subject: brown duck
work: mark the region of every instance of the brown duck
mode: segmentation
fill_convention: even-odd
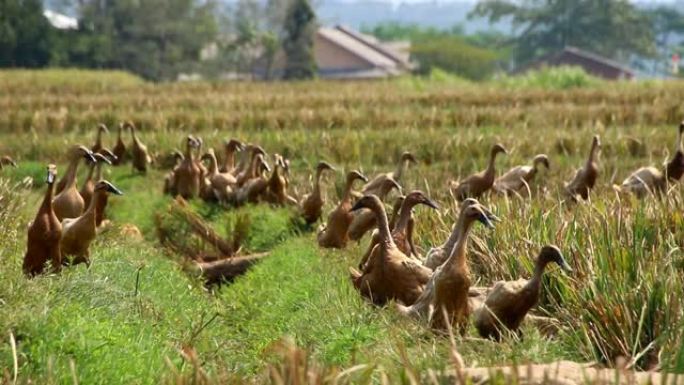
[[[572,180],[565,185],[565,193],[571,200],[576,201],[576,197],[579,196],[584,200],[589,199],[589,194],[595,185],[599,173],[597,159],[601,144],[598,136],[594,136],[592,142],[590,153],[584,166],[576,171],[575,175]]]
[[[362,273],[350,268],[352,281],[356,289],[360,291],[361,295],[367,298],[377,305],[384,305],[388,301],[394,299],[408,306],[414,303],[421,294],[431,275],[431,271],[407,256],[397,246],[390,232],[388,221],[382,201],[376,195],[366,195],[357,201],[351,210],[357,210],[361,208],[370,208],[377,216],[379,236],[379,242],[374,248]]]
[[[528,196],[530,193],[529,186],[539,171],[539,166],[542,165],[548,170],[550,166],[548,158],[545,154],[540,154],[535,156],[531,165],[525,165],[517,166],[508,171],[500,177],[496,179],[493,185],[493,190],[500,194],[509,195],[515,194],[521,196]]]
[[[227,203],[232,196],[234,191],[233,190],[236,186],[237,180],[232,174],[219,172],[218,163],[213,149],[209,149],[209,151],[202,156],[202,160],[208,160],[209,164],[208,173],[206,177],[209,181],[213,193],[216,199],[220,202]]]
[[[17,163],[9,156],[5,156],[7,155],[0,157],[0,169],[1,171],[4,167],[9,166],[16,168],[17,167]]]
[[[362,195],[368,195],[373,194],[381,197],[381,192],[386,185],[385,181],[389,179],[398,182],[400,182],[405,172],[410,164],[416,164],[417,162],[414,156],[409,152],[404,152],[401,156],[397,165],[397,169],[393,172],[383,173],[376,176],[372,180],[362,187]]]
[[[173,196],[177,195],[175,178],[177,169],[181,164],[184,159],[183,153],[176,149],[172,151],[171,155],[174,161],[174,165],[171,171],[166,174],[164,178],[164,182],[163,193]]]
[[[641,198],[649,194],[662,194],[666,191],[668,183],[674,183],[678,182],[684,173],[684,152],[682,149],[682,134],[684,130],[684,121],[678,127],[677,143],[676,141],[675,153],[671,160],[664,165],[662,171],[655,167],[642,167],[634,172],[622,182],[621,186],[616,186],[618,191],[631,193]]]
[[[451,182],[451,189],[457,200],[462,201],[469,197],[475,198],[479,198],[493,186],[496,176],[495,163],[497,155],[501,153],[507,154],[506,149],[500,144],[496,144],[491,148],[488,166],[485,170],[469,176],[458,182]]]
[[[424,265],[432,270],[434,270],[445,262],[456,244],[461,233],[461,229],[459,227],[459,221],[456,221],[453,226],[450,235],[442,245],[431,248],[426,254]],[[484,211],[491,223],[500,221],[500,219],[484,206],[480,206]],[[460,203],[460,207],[461,211],[465,207],[479,203],[475,198],[469,198]]]
[[[230,139],[223,144],[224,152],[224,157],[222,165],[219,172],[224,173],[229,173],[233,174],[235,170],[235,154],[236,152],[244,149],[244,145],[239,141],[234,139]]]
[[[237,205],[241,205],[247,203],[257,203],[262,199],[268,188],[269,178],[265,173],[270,172],[271,168],[266,162],[262,154],[257,154],[254,159],[254,164],[255,176],[246,181],[244,185],[238,189],[235,200]]]
[[[131,147],[131,151],[132,165],[134,169],[142,173],[146,173],[148,166],[152,161],[147,148],[139,139],[137,136],[136,129],[135,125],[131,121],[126,122],[126,126],[130,131],[132,139]]]
[[[313,189],[311,193],[303,197],[300,206],[300,211],[302,216],[307,224],[310,225],[318,221],[322,214],[323,207],[325,202],[325,198],[321,190],[320,181],[323,174],[326,170],[335,172],[335,169],[329,163],[322,161],[317,164],[313,185]]]
[[[502,330],[508,330],[516,332],[527,314],[538,302],[542,284],[542,276],[547,265],[553,262],[557,264],[566,272],[573,272],[568,265],[558,247],[551,245],[543,247],[537,258],[533,275],[531,280],[521,279],[514,281],[501,281],[496,283],[488,294],[483,307],[475,311],[475,325],[481,336],[487,338],[500,339]]]
[[[117,140],[115,145],[112,150],[113,153],[116,157],[116,159],[112,161],[113,165],[119,165],[124,163],[126,159],[126,147],[122,137],[122,133],[124,129],[124,123],[120,123],[118,127]]]
[[[376,216],[370,209],[361,209],[354,213],[352,222],[349,227],[349,238],[356,241],[360,239],[369,231],[376,228]],[[402,189],[398,182],[390,177],[388,177],[380,183],[377,194],[371,194],[377,196],[383,201],[391,191],[395,189],[401,194]]]
[[[469,291],[471,284],[470,272],[467,263],[467,244],[468,236],[474,222],[479,221],[489,227],[493,226],[482,206],[476,203],[462,207],[457,226],[459,230],[458,240],[447,260],[434,271],[425,290],[413,306],[407,307],[399,306],[399,310],[404,314],[426,320],[432,328],[443,331],[448,329],[448,325],[453,326],[463,334],[467,328],[468,320],[471,311],[469,303]]]
[[[325,248],[345,248],[349,239],[348,234],[348,230],[353,218],[352,214],[350,210],[352,206],[352,191],[353,183],[357,180],[361,180],[367,183],[367,178],[358,171],[352,171],[347,174],[346,181],[342,197],[336,208],[328,214],[327,223],[318,231],[317,238],[319,246]]]
[[[105,133],[109,133],[108,129],[105,124],[100,123],[97,128],[97,130],[96,139],[94,144],[91,148],[92,153],[98,153],[104,148],[102,142],[102,134]]]
[[[189,135],[186,140],[185,152],[183,158],[178,167],[176,167],[173,180],[174,184],[170,190],[185,199],[192,199],[198,196],[200,188],[201,170],[197,164],[193,150],[199,147],[199,144],[195,138]]]
[[[54,212],[52,204],[56,174],[56,165],[48,165],[46,182],[47,186],[46,192],[44,198],[35,218],[28,228],[27,250],[23,262],[23,271],[28,276],[34,276],[40,274],[44,271],[44,267],[47,261],[51,261],[53,271],[59,271],[61,267],[61,253],[59,245],[62,229],[61,224]]]
[[[96,182],[102,179],[102,165],[106,163],[111,165],[110,160],[104,155],[100,153],[94,153],[93,155],[96,161],[94,162],[89,162],[89,170],[86,179],[83,184],[79,193],[83,199],[84,203],[84,207],[88,207],[93,194]]]
[[[238,165],[238,169],[236,169],[240,172],[236,175],[238,187],[242,187],[248,180],[259,177],[261,169],[259,165],[263,163],[266,155],[265,151],[259,146],[252,145],[248,145],[245,156],[248,160],[247,166],[243,170],[241,165]],[[261,160],[255,159],[260,156]]]
[[[264,195],[264,200],[272,204],[280,206],[291,205],[297,205],[298,203],[296,199],[288,194],[287,189],[289,184],[287,178],[289,171],[289,162],[280,155],[278,154],[274,154],[274,168],[270,178],[269,178],[267,190]]]
[[[73,257],[69,262],[73,265],[84,263],[90,266],[90,254],[89,247],[92,241],[95,239],[97,230],[96,219],[98,203],[102,201],[107,194],[112,193],[118,195],[124,195],[108,181],[102,180],[96,184],[94,194],[89,207],[82,215],[76,218],[67,218],[62,221],[62,233],[60,243],[62,254],[65,259],[69,256]]]
[[[398,199],[401,203],[398,211],[394,213],[393,218],[389,225],[392,230],[391,234],[394,241],[400,251],[406,255],[413,258],[418,258],[417,252],[412,238],[414,226],[413,209],[417,204],[423,204],[434,209],[438,209],[438,205],[433,201],[425,196],[422,191],[417,190],[410,193],[401,199]],[[380,235],[377,229],[373,233],[369,246],[359,265],[362,270],[374,248],[380,241]]]
[[[97,162],[94,156],[88,149],[83,146],[73,146],[69,151],[69,166],[63,179],[64,183],[64,188],[54,197],[53,206],[55,213],[60,221],[65,218],[75,218],[81,215],[85,207],[84,201],[79,192],[76,186],[76,175],[80,161],[83,157],[92,163]]]

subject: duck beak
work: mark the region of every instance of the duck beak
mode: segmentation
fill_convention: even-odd
[[[430,207],[436,210],[439,209],[439,205],[434,201],[428,198],[427,198],[421,203],[423,203],[429,207]]]
[[[91,151],[86,151],[88,152],[84,152],[84,158],[89,161],[96,164],[97,160]]]
[[[56,175],[56,169],[53,167],[49,167],[47,171],[47,183],[50,184],[54,183]]]
[[[107,191],[113,194],[121,196],[124,193],[120,191],[120,190],[110,183],[107,182]]]
[[[490,221],[493,222],[502,222],[502,220],[497,216],[496,215],[489,211],[488,210],[485,214]]]
[[[104,162],[108,164],[108,165],[112,165],[112,164],[111,160],[107,157],[106,156],[102,156],[99,160]]]
[[[477,220],[482,223],[485,227],[491,229],[495,227],[494,225],[488,216],[487,214],[482,213],[478,216]]]
[[[359,210],[365,207],[362,201],[360,200],[358,200],[349,211],[352,212]]]
[[[10,163],[12,167],[17,168],[18,166],[17,167],[17,162],[13,160],[10,162]]]
[[[574,271],[573,270],[565,260],[563,257],[559,263],[558,263],[561,268],[565,273],[570,274]]]

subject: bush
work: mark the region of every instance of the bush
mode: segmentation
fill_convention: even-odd
[[[595,85],[601,81],[597,78],[592,76],[585,72],[581,67],[571,66],[563,66],[559,67],[545,67],[541,69],[527,72],[523,74],[514,76],[504,76],[496,81],[508,88],[532,88],[555,89],[566,89],[577,88]]]

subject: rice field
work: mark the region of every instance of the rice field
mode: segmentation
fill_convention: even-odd
[[[452,367],[451,350],[455,347],[468,367],[560,361],[596,362],[609,368],[620,361],[635,369],[684,373],[684,196],[680,185],[672,185],[664,199],[641,199],[619,194],[612,188],[640,166],[659,166],[675,151],[677,126],[684,117],[684,82],[592,83],[584,87],[561,90],[511,82],[455,83],[407,78],[381,82],[227,83],[149,84],[122,73],[58,71],[40,72],[0,72],[0,155],[14,156],[20,167],[0,169],[0,351],[0,379],[12,383],[16,367],[17,383],[203,383],[278,382],[278,376],[293,370],[315,373],[325,382],[372,383],[446,383],[449,379],[440,373]],[[296,210],[259,205],[230,209],[196,201],[190,207],[222,234],[229,235],[237,220],[249,223],[243,253],[270,252],[267,258],[232,284],[209,290],[183,270],[182,258],[160,244],[154,222],[167,211],[173,199],[162,195],[163,177],[170,167],[163,161],[190,133],[201,137],[207,147],[219,147],[226,137],[259,144],[269,153],[280,153],[291,161],[290,193],[298,198],[310,191],[313,168],[322,159],[343,170],[358,169],[369,176],[395,169],[395,161],[403,151],[411,151],[418,159],[401,180],[405,192],[420,188],[440,204],[440,210],[416,209],[415,241],[421,253],[445,240],[458,213],[447,183],[485,168],[491,145],[501,142],[510,153],[497,159],[497,174],[530,161],[538,153],[548,154],[551,167],[536,177],[531,200],[489,195],[480,200],[503,220],[492,230],[475,226],[469,248],[469,265],[477,287],[530,276],[537,252],[544,244],[556,244],[575,271],[570,276],[552,268],[545,277],[540,303],[534,313],[557,319],[560,327],[551,338],[526,325],[522,337],[496,342],[479,339],[474,328],[455,342],[399,315],[393,307],[375,308],[362,299],[348,280],[348,266],[357,266],[369,236],[341,251],[319,250],[314,231],[304,231],[295,222]],[[108,169],[105,176],[126,194],[110,199],[109,213],[113,223],[92,245],[92,268],[78,267],[28,281],[20,272],[28,227],[44,191],[44,165],[52,162],[66,169],[65,148],[74,142],[91,147],[100,121],[111,128],[104,145],[113,146],[119,121],[131,120],[156,161],[146,176],[132,171],[129,165]],[[601,136],[600,176],[589,201],[574,205],[563,202],[562,187],[585,161],[593,135]],[[343,184],[342,172],[325,180],[326,212],[333,208]],[[141,230],[142,238],[121,235],[129,224]]]

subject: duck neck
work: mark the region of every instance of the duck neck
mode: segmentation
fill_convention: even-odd
[[[235,165],[235,152],[233,148],[227,148],[225,152],[225,158],[223,166],[224,166],[225,170],[229,171],[233,169]]]
[[[538,259],[535,265],[535,269],[532,277],[528,282],[526,286],[530,289],[534,290],[536,292],[540,291],[541,287],[542,278],[543,274],[548,262],[541,259]]]
[[[52,202],[54,194],[54,183],[49,183],[48,181],[47,186],[47,188],[41,207],[40,211],[47,211],[51,212],[52,210]]]
[[[101,189],[95,191],[91,200],[88,207],[82,216],[84,217],[91,218],[92,216],[93,224],[95,221],[96,211],[99,204],[103,204],[106,199],[107,192]]]
[[[395,244],[389,228],[389,225],[387,216],[383,206],[379,204],[369,208],[374,212],[376,219],[380,238],[380,242],[388,248],[396,248],[396,244]]]
[[[408,202],[408,199],[405,199],[401,206],[399,213],[398,219],[394,227],[394,231],[405,232],[408,227],[410,220],[412,216],[412,209],[414,205],[412,202]]]
[[[342,201],[345,202],[350,202],[352,198],[351,192],[355,179],[348,179],[346,183],[343,193]]]
[[[122,142],[122,135],[123,127],[121,126],[118,127],[117,140],[118,142]]]
[[[101,148],[102,144],[102,130],[98,128],[95,145],[97,148]]]
[[[495,174],[495,165],[496,157],[498,153],[494,151],[492,151],[490,155],[490,157],[488,165],[486,171],[486,176],[489,178],[494,178]]]
[[[461,269],[466,267],[466,251],[469,233],[472,227],[473,220],[468,220],[464,217],[459,219],[458,228],[460,229],[455,246],[454,246],[448,259],[444,264],[448,266],[451,265]]]
[[[209,158],[210,158],[209,169],[208,171],[210,175],[214,175],[218,174],[218,166],[216,157],[212,154]]]
[[[442,246],[442,247],[449,256],[450,254],[458,240],[460,234],[459,221],[457,221],[453,226],[452,230],[449,236],[445,242]]]
[[[95,166],[94,168],[95,170],[95,180],[96,182],[102,180],[102,165],[99,161]]]
[[[137,143],[138,142],[137,133],[136,135],[136,130],[135,126],[131,125],[130,128],[131,136],[133,141]]]
[[[86,182],[92,180],[96,169],[99,163],[100,162],[90,165],[88,173],[86,178]]]
[[[71,159],[65,176],[66,178],[66,187],[75,186],[76,180],[76,176],[79,163],[81,158],[80,157],[76,157],[72,159]]]
[[[403,159],[398,163],[397,168],[393,176],[395,180],[399,181],[400,180],[408,165],[408,160]]]
[[[589,165],[595,162],[596,154],[597,149],[598,147],[596,142],[593,142],[590,151],[589,156],[587,160],[587,165]]]
[[[322,175],[323,170],[317,169],[316,172],[314,179],[313,191],[312,194],[316,196],[320,196],[321,195],[320,182]]]

